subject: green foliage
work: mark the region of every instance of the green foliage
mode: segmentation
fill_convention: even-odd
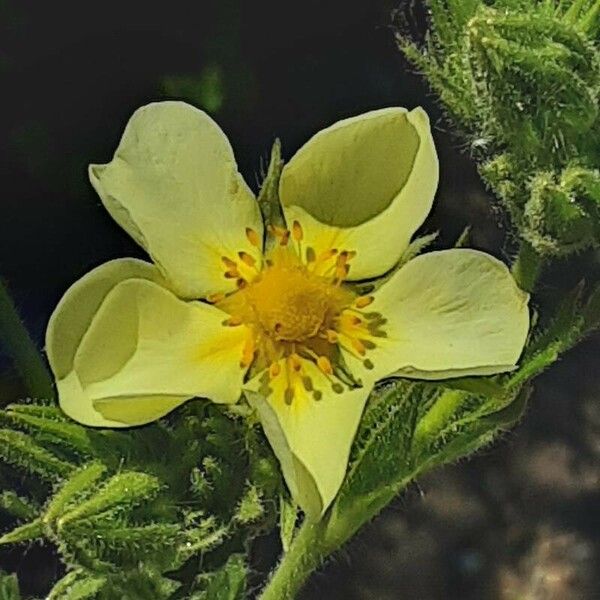
[[[95,430],[75,424],[50,405],[12,404],[0,416],[7,427],[0,432],[0,457],[10,466],[4,475],[10,479],[25,470],[46,484],[31,487],[29,499],[7,491],[2,494],[2,508],[16,519],[16,525],[0,538],[0,546],[41,540],[57,547],[68,573],[52,588],[49,599],[180,598],[242,598],[247,572],[245,553],[252,537],[274,525],[274,519],[265,508],[275,504],[280,494],[280,480],[273,456],[260,435],[241,418],[231,415],[208,403],[196,401],[156,425],[124,431]],[[221,596],[217,592],[227,590],[229,595]]]
[[[600,90],[600,56],[597,37],[600,19],[600,1],[582,0],[570,3],[550,0],[466,0],[428,0],[431,29],[424,43],[419,44],[399,33],[400,48],[423,71],[453,121],[470,140],[473,151],[481,163],[480,174],[507,208],[523,238],[543,257],[562,256],[582,249],[600,246],[599,180],[600,148],[600,124],[598,102]]]
[[[17,579],[15,575],[9,575],[3,574],[0,570],[0,600],[21,600],[21,596],[19,591],[19,587]]]

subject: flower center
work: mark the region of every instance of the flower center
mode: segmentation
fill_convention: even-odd
[[[369,370],[374,366],[366,355],[368,350],[375,347],[375,339],[386,334],[381,328],[385,321],[379,314],[363,311],[374,299],[369,296],[359,296],[344,283],[349,271],[354,252],[331,248],[318,255],[311,247],[302,245],[302,228],[295,221],[292,230],[275,229],[271,232],[279,242],[263,257],[261,269],[244,251],[236,257],[222,257],[225,278],[236,278],[238,290],[229,295],[212,299],[217,307],[231,316],[223,322],[228,326],[244,325],[250,330],[240,363],[244,367],[252,367],[252,373],[266,370],[268,380],[274,381],[283,373],[286,381],[285,397],[290,403],[300,387],[317,399],[321,397],[321,392],[306,371],[316,368],[335,392],[341,393],[345,386],[353,386],[358,384],[344,366],[341,349],[362,361]],[[252,240],[257,235],[250,230],[248,237]]]
[[[338,315],[351,298],[351,292],[336,286],[324,278],[313,274],[302,264],[280,264],[274,263],[263,271],[256,282],[252,283],[245,292],[256,320],[266,334],[278,341],[293,342],[304,342],[324,331],[331,325],[334,317]]]

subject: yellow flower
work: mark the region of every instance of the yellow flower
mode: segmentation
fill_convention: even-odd
[[[438,163],[427,117],[422,109],[385,108],[339,122],[315,135],[283,169],[279,191],[287,228],[270,228],[275,244],[263,253],[263,225],[256,199],[238,172],[231,145],[216,123],[203,112],[178,101],[146,105],[133,114],[111,163],[90,166],[90,180],[113,218],[147,251],[154,264],[132,259],[114,260],[91,271],[68,290],[51,317],[47,333],[47,353],[56,378],[61,408],[74,419],[90,426],[123,427],[151,422],[193,397],[206,397],[218,403],[236,403],[244,392],[257,411],[293,496],[308,514],[318,516],[331,504],[344,477],[350,447],[369,393],[376,381],[393,375],[429,379],[502,372],[513,368],[523,347],[529,324],[526,294],[519,290],[505,265],[485,253],[466,249],[431,252],[408,261],[369,294],[359,295],[351,282],[379,278],[398,264],[413,235],[430,211],[438,179]]]

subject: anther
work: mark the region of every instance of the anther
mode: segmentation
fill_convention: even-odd
[[[348,275],[350,266],[346,264],[343,264],[336,267],[336,279],[340,280],[341,281],[345,279]]]
[[[236,286],[240,289],[246,287],[247,283],[247,281],[240,277],[236,281]]]
[[[323,356],[319,356],[317,359],[317,366],[324,374],[329,375],[333,375],[333,369],[330,361],[327,357]]]
[[[332,384],[332,390],[336,393],[340,394],[343,393],[344,389],[342,385],[340,383],[336,382]]]
[[[291,354],[289,357],[289,362],[291,366],[294,371],[299,372],[302,368],[302,364],[299,356],[295,354]]]
[[[373,302],[374,298],[373,296],[363,296],[359,297],[355,300],[354,305],[358,308],[364,308],[368,306]]]
[[[360,355],[364,355],[366,353],[366,349],[364,344],[359,340],[355,338],[351,338],[351,344],[352,346]]]
[[[322,396],[322,392],[319,390],[314,390],[313,393],[313,398],[316,402],[317,401],[321,400]]]
[[[300,224],[297,220],[294,220],[292,226],[292,235],[294,240],[297,241],[301,241],[303,238],[303,230]]]
[[[227,296],[223,293],[215,293],[213,294],[209,294],[206,298],[207,303],[215,304],[219,302],[225,298]]]
[[[334,248],[321,252],[317,258],[317,262],[322,262],[328,260],[334,256],[338,253],[338,250]]]
[[[246,343],[243,350],[242,357],[240,364],[241,368],[246,368],[250,366],[254,359],[255,355],[255,343],[253,338],[249,338]]]
[[[302,377],[302,382],[306,391],[313,391],[313,384],[312,380],[309,376],[306,376]]]
[[[332,329],[328,329],[326,332],[326,337],[327,341],[331,344],[334,344],[338,342],[339,338],[338,333]]]
[[[273,362],[269,367],[269,375],[271,379],[275,378],[279,375],[281,371],[281,367],[279,362]]]
[[[251,228],[246,227],[245,233],[246,231],[246,236],[249,242],[254,246],[258,248],[260,248],[261,243],[260,242],[260,238],[256,231]]]
[[[362,342],[365,348],[369,350],[372,350],[376,348],[376,344],[372,341],[367,339],[363,339]]]
[[[375,367],[374,366],[373,362],[369,359],[365,359],[363,362],[363,366],[364,365],[366,369],[371,370]]]
[[[225,256],[222,256],[221,259],[222,261],[229,270],[236,269],[238,264],[234,261]]]
[[[224,277],[228,279],[236,279],[241,278],[241,275],[237,269],[238,268],[231,268],[224,273]]]
[[[287,405],[291,405],[292,402],[294,397],[294,393],[292,389],[287,387],[284,393],[284,400]]]
[[[256,263],[256,261],[254,257],[253,257],[249,254],[243,251],[241,251],[237,253],[240,259],[240,260],[250,267],[254,267]]]
[[[311,263],[316,261],[316,254],[314,248],[310,247],[306,247],[306,259],[307,263]]]
[[[232,327],[238,326],[242,324],[242,319],[238,316],[233,316],[229,318],[222,321],[222,325]]]

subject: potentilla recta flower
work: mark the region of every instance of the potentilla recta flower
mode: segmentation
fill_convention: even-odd
[[[438,180],[438,163],[427,117],[423,109],[386,108],[341,121],[315,135],[284,167],[278,186],[285,226],[270,224],[268,247],[258,202],[238,171],[231,146],[223,132],[207,114],[179,101],[146,105],[134,113],[110,164],[89,166],[90,180],[110,214],[147,252],[153,263],[128,258],[111,261],[91,271],[67,291],[51,318],[47,333],[47,353],[56,378],[61,408],[76,421],[97,427],[128,427],[154,421],[193,397],[206,397],[217,403],[236,403],[244,394],[257,412],[294,498],[309,515],[320,515],[332,502],[344,478],[349,452],[368,396],[377,380],[393,376],[430,379],[499,373],[513,368],[522,350],[529,326],[528,296],[519,290],[505,265],[488,254],[467,248],[430,252],[401,264],[410,239],[430,211]]]

